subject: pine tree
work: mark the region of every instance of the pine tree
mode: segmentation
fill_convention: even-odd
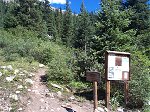
[[[75,42],[75,48],[79,48],[80,50],[84,51],[86,56],[87,56],[87,54],[89,51],[90,47],[90,43],[93,37],[94,30],[94,26],[92,26],[92,21],[91,23],[90,17],[86,10],[83,2],[82,2],[80,10],[81,12],[78,16],[78,22],[79,20],[78,25],[77,34]]]
[[[36,31],[41,35],[45,35],[47,33],[46,24],[45,26],[45,21],[42,20],[42,13],[40,9],[39,4],[37,0],[20,0],[18,1],[19,5],[17,9],[17,14],[16,14],[18,19],[19,25],[24,26],[22,27],[26,27],[31,30]]]
[[[43,7],[42,5],[43,10],[42,8],[43,15],[43,19],[46,21],[48,21],[50,12],[52,11],[50,7],[50,2],[48,0],[44,0],[43,5],[42,3]]]
[[[18,20],[16,14],[17,14],[17,10],[18,6],[16,2],[8,2],[6,3],[5,4],[5,10],[4,23],[4,28],[15,28],[18,24]]]
[[[74,36],[73,31],[73,23],[72,16],[72,12],[69,5],[69,1],[67,0],[66,5],[66,11],[64,12],[63,23],[63,28],[62,37],[62,41],[66,46],[70,46],[71,47],[73,42],[72,41]]]
[[[73,42],[73,46],[75,49],[76,38],[77,40],[77,34],[78,30],[77,30],[79,26],[78,14],[73,13],[75,14],[72,15],[73,21],[73,25],[74,23],[73,28],[73,32],[74,36],[72,42]]]
[[[127,29],[130,23],[131,23],[130,18],[130,17],[133,13],[131,10],[127,9],[124,10],[123,11],[121,3],[122,4],[121,0],[112,0],[114,1],[108,0],[102,0],[102,12],[101,10],[98,14],[98,20],[96,24],[96,35],[94,39],[94,43],[93,48],[95,51],[96,57],[98,58],[99,62],[103,62],[104,58],[104,52],[107,50],[120,50],[120,47],[126,46],[130,46],[132,43],[133,36],[135,35],[135,31],[132,29],[129,30]]]
[[[135,41],[136,42],[139,49],[143,51],[143,53],[146,53],[150,58],[149,53],[150,55],[150,37],[149,39],[150,33],[149,34],[150,30],[150,13],[148,1],[150,0],[127,0],[127,2],[125,4],[127,8],[131,8],[134,12],[134,16],[133,14],[131,20],[132,20],[130,26],[129,24],[129,28],[137,30]]]
[[[5,5],[3,1],[0,1],[0,28],[3,28],[4,26],[4,21],[5,9]]]
[[[55,13],[52,9],[50,13],[48,16],[47,25],[48,31],[48,35],[52,36],[52,40],[55,41],[57,41],[58,35],[56,25],[55,17]]]
[[[58,36],[56,40],[56,41],[60,43],[61,41],[62,32],[63,22],[63,17],[61,7],[60,9],[56,9],[55,16],[56,24],[57,32],[57,36]]]
[[[134,11],[134,15],[132,15],[132,20],[130,26],[132,28],[136,29],[137,31],[137,35],[143,33],[141,32],[145,33],[144,32],[143,30],[147,30],[150,26],[149,24],[149,20],[150,12],[148,4],[147,4],[149,0],[127,0],[126,5],[127,7],[132,9]]]

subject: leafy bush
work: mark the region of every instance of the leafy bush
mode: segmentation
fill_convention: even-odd
[[[14,54],[9,54],[11,55],[7,54],[5,56],[5,60],[8,61],[15,61],[20,58],[20,55],[17,53],[12,53]]]
[[[50,62],[51,56],[51,52],[49,48],[49,44],[51,44],[51,42],[47,42],[38,38],[38,35],[34,32],[33,32],[21,27],[18,27],[14,29],[13,28],[6,31],[1,30],[0,33],[0,48],[5,52],[3,53],[7,61],[11,61],[15,60],[15,55],[17,59],[18,56],[25,57],[33,58],[38,61],[44,64],[48,64],[46,63]]]
[[[136,52],[132,52],[131,70],[131,75],[130,88],[129,93],[130,91],[129,105],[133,108],[137,107],[140,108],[144,105],[145,105],[149,102],[146,100],[150,98],[150,68],[149,70],[150,64],[150,60],[144,55],[139,51],[134,51]]]
[[[91,86],[89,83],[84,83],[80,81],[81,82],[73,81],[69,83],[69,88],[73,90],[79,91],[84,90],[86,89],[87,91],[87,88]]]
[[[51,81],[57,81],[59,83],[68,83],[73,80],[74,80],[74,74],[72,70],[72,65],[71,61],[72,57],[72,54],[70,50],[62,46],[62,47],[57,46],[59,45],[51,44],[50,46],[52,53],[52,59],[48,65],[49,68],[48,73],[48,80]]]
[[[52,50],[51,52],[52,47],[49,45],[53,43],[49,42],[46,42],[42,41],[44,42],[39,43],[39,45],[33,49],[31,49],[30,53],[32,57],[33,55],[34,59],[39,61],[40,63],[47,64],[52,60]]]
[[[38,38],[38,35],[37,35],[33,32],[21,27],[17,27],[16,29],[10,29],[7,31],[1,31],[0,34],[2,38],[0,40],[1,49],[3,50],[3,55],[4,55],[6,60],[9,61],[13,61],[17,59],[15,58],[22,57],[27,57],[29,61],[33,62],[31,61],[34,59],[44,64],[48,64],[49,67],[48,76],[49,81],[58,81],[61,83],[67,83],[73,80],[74,76],[72,69],[72,54],[71,50],[63,46],[56,45],[55,43],[48,41],[43,40]]]

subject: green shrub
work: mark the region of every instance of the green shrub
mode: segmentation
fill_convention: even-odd
[[[144,55],[139,51],[134,51],[136,52],[132,52],[131,57],[132,57],[131,64],[131,80],[129,84],[130,84],[129,88],[130,86],[129,93],[130,93],[129,100],[129,106],[133,108],[140,108],[145,106],[143,105],[147,105],[148,101],[146,100],[150,98],[150,68],[149,70],[150,64],[150,60]]]
[[[34,58],[36,60],[40,62],[40,63],[47,64],[52,60],[52,50],[51,52],[52,47],[49,45],[53,43],[49,42],[46,42],[44,41],[40,43],[39,44],[39,45],[33,49],[31,49],[30,53]]]
[[[51,61],[51,53],[50,46],[51,42],[47,42],[38,38],[38,34],[35,33],[35,32],[27,30],[27,29],[22,27],[18,27],[16,28],[8,29],[8,31],[1,30],[0,33],[0,47],[3,51],[4,57],[5,57],[7,61],[11,61],[15,60],[15,55],[16,57],[16,58],[20,56],[23,57],[29,57],[33,58],[41,63],[46,64]]]
[[[5,56],[5,60],[8,61],[15,61],[20,58],[20,55],[17,53],[12,53],[14,54],[9,54],[11,55],[7,54]]]
[[[59,83],[68,83],[74,79],[74,74],[72,70],[72,63],[71,65],[72,54],[67,48],[63,47],[59,47],[58,45],[52,44],[51,43],[52,59],[48,65],[49,69],[48,72],[48,80],[51,81],[57,81]]]
[[[91,86],[90,83],[86,83],[74,81],[70,82],[69,85],[70,89],[78,91],[85,90],[86,89],[87,91],[87,88]]]

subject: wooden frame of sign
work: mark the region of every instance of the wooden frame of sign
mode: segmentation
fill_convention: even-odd
[[[106,106],[109,110],[110,106],[109,104],[110,98],[110,81],[119,80],[123,81],[125,82],[124,86],[125,96],[125,102],[127,105],[128,95],[128,80],[130,80],[130,53],[126,52],[109,51],[106,51],[105,56],[105,70],[106,86]]]

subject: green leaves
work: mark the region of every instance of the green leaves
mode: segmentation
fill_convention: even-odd
[[[150,96],[150,74],[149,70],[150,62],[148,58],[139,51],[133,51],[135,52],[130,52],[132,53],[131,68],[131,73],[130,90],[129,89],[130,94],[129,105],[133,107],[140,107],[140,108],[145,104],[147,103],[147,100]]]
[[[49,81],[57,81],[57,82],[62,84],[66,84],[74,80],[74,74],[72,70],[72,62],[71,64],[72,58],[72,53],[69,49],[62,46],[61,47],[57,45],[53,44],[52,45],[51,43],[50,48],[52,51],[52,59],[48,64],[49,69],[48,72],[48,77]]]

